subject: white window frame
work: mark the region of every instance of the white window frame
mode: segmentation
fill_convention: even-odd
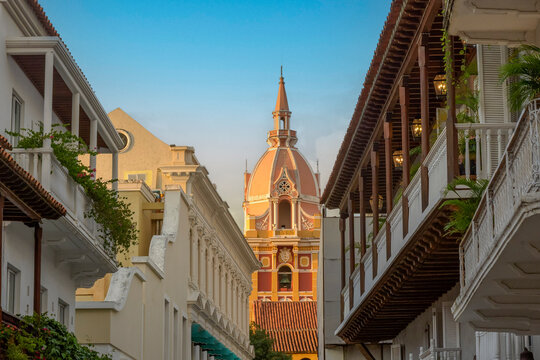
[[[20,133],[20,129],[24,127],[24,102],[20,96],[14,91],[12,93],[11,116],[11,131]],[[16,145],[18,143],[18,139],[12,135],[11,139],[12,145]],[[16,118],[15,111],[15,107],[17,103],[19,107],[18,119]],[[17,123],[16,119],[19,122]]]
[[[11,314],[15,315],[20,312],[20,300],[20,271],[10,264],[9,263],[7,267],[6,280],[6,288],[7,292],[6,296],[6,311]]]
[[[69,304],[61,299],[59,297],[58,302],[58,303],[57,310],[58,308],[57,314],[57,316],[58,322],[62,323],[67,329],[69,325]]]

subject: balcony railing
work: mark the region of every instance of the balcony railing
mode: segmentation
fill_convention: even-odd
[[[480,271],[490,259],[490,254],[502,239],[516,211],[522,200],[522,196],[527,194],[532,188],[537,190],[540,186],[540,136],[539,132],[540,110],[540,98],[529,103],[528,110],[524,112],[517,125],[516,130],[511,139],[496,168],[471,224],[460,245],[460,268],[461,296],[466,292]]]
[[[353,296],[349,295],[349,282],[347,281],[342,292],[344,320],[351,310],[360,304],[366,296],[392,264],[397,256],[411,240],[416,231],[420,228],[428,214],[437,207],[445,197],[445,190],[448,184],[447,173],[447,142],[446,129],[443,129],[431,149],[423,164],[428,170],[428,205],[423,210],[421,171],[417,172],[403,193],[407,200],[408,208],[408,232],[404,234],[402,202],[398,201],[386,219],[390,226],[391,243],[389,245],[390,250],[387,254],[387,233],[382,228],[372,241],[372,246],[367,249],[359,264],[351,275]],[[515,125],[511,123],[507,124],[472,123],[470,124],[456,124],[459,138],[463,145],[462,154],[459,158],[461,175],[470,178],[488,178],[501,160]],[[351,296],[354,303],[349,303]],[[454,195],[448,194],[449,198]]]
[[[419,360],[461,360],[461,348],[436,348],[432,338],[430,343],[431,343],[430,347],[426,350],[420,347]]]

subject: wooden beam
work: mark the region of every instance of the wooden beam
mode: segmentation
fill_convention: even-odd
[[[346,276],[345,271],[346,267],[345,266],[346,257],[345,252],[345,221],[346,215],[342,213],[339,220],[340,241],[341,261],[340,266],[341,264],[341,289],[342,291],[345,287]],[[344,317],[344,309],[343,296],[340,296],[341,302],[341,321]]]
[[[447,101],[448,111],[446,123],[447,149],[447,179],[448,183],[452,182],[455,177],[459,175],[458,160],[457,131],[455,127],[456,119],[456,105],[455,98],[454,75],[453,66],[448,66],[446,75],[447,95]],[[454,64],[454,49],[453,45],[454,39],[452,35],[448,44],[448,52],[451,64]]]
[[[373,278],[375,278],[377,274],[378,262],[378,255],[377,246],[374,240],[378,233],[379,229],[379,211],[378,206],[379,202],[378,183],[378,173],[379,161],[377,149],[377,145],[376,143],[372,146],[371,155],[371,168],[372,174],[371,178],[372,188],[372,195],[371,204],[373,217],[372,220],[372,224],[373,228],[372,233],[373,234],[372,241],[372,266]]]
[[[5,199],[3,195],[0,195],[0,324],[2,321],[2,313],[3,315],[1,300],[3,298],[2,293],[2,265],[3,251],[2,247],[3,241],[3,217],[4,211]]]
[[[363,261],[362,261],[366,252],[367,247],[366,230],[366,221],[365,198],[365,188],[363,172],[362,169],[359,173],[358,181],[359,199],[359,208],[360,218],[359,217],[360,245],[360,293],[363,294],[365,289],[365,269]]]
[[[19,210],[32,220],[40,220],[41,216],[37,213],[30,207],[21,199],[14,193],[3,183],[0,182],[0,195],[4,197],[11,203],[16,206]]]
[[[355,263],[355,250],[354,227],[354,215],[353,200],[352,193],[349,193],[348,207],[348,211],[349,219],[348,217],[349,247],[349,308],[352,309],[354,302],[354,293],[352,275],[355,269],[356,264]]]
[[[386,201],[386,212],[387,216],[391,213],[393,205],[392,192],[392,184],[393,186],[392,176],[392,113],[388,112],[384,126],[385,154],[385,181],[386,195],[385,193]],[[386,223],[386,256],[388,260],[391,255],[391,247],[392,243],[391,236],[391,228],[388,220]]]
[[[401,132],[402,138],[401,140],[403,161],[402,168],[402,187],[404,192],[408,185],[410,180],[410,167],[409,144],[409,125],[408,112],[409,100],[408,77],[404,76],[401,84],[399,88],[399,96],[401,112]],[[408,233],[408,201],[406,195],[402,194],[402,215],[403,237]]]
[[[41,314],[41,258],[42,254],[41,250],[42,230],[41,226],[37,222],[34,226],[34,240],[35,244],[34,255],[34,288],[33,305],[33,309],[35,314]]]
[[[428,170],[424,163],[429,153],[429,94],[428,71],[428,64],[429,58],[428,47],[429,33],[423,33],[418,46],[418,62],[420,73],[420,96],[421,118],[422,133],[421,134],[421,159],[422,159],[420,171],[421,171],[421,192],[422,212],[427,208],[429,201],[429,183]]]

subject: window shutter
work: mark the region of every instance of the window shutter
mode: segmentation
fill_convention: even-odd
[[[506,46],[488,45],[477,45],[477,52],[479,89],[479,114],[481,123],[507,123],[511,121],[511,115],[508,104],[508,91],[507,84],[500,82],[500,67],[507,62],[509,51]],[[487,153],[482,154],[482,163],[489,166],[482,166],[484,175],[490,175],[496,168],[499,162],[498,153],[497,131],[492,131],[490,137],[489,146],[490,164],[487,164]],[[487,134],[483,134],[481,142],[487,142]],[[501,134],[506,137],[506,133]]]
[[[402,345],[400,344],[393,344],[391,347],[391,360],[402,360]]]
[[[454,321],[453,316],[451,312],[451,302],[444,302],[442,305],[443,339],[443,348],[455,348],[459,347],[459,324]]]

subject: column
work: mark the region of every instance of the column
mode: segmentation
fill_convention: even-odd
[[[37,222],[34,226],[34,241],[35,245],[34,254],[34,284],[33,305],[33,309],[35,314],[41,314],[41,252],[42,254],[41,247],[42,233],[42,229]]]
[[[345,240],[345,224],[346,214],[341,213],[339,221],[340,242],[341,266],[341,290],[345,289],[346,279],[346,254],[345,247],[346,249]],[[340,296],[341,302],[341,320],[343,320],[344,308],[344,300],[342,296]]]
[[[201,360],[200,356],[201,352],[200,346],[198,345],[194,345],[192,357],[193,360]]]
[[[208,300],[213,298],[213,262],[214,264],[213,250],[211,246],[207,246],[207,252],[206,257],[207,255],[206,270],[206,277],[207,283],[206,290]]]
[[[71,133],[76,136],[79,136],[79,132],[80,110],[80,93],[76,92],[72,94],[72,107],[71,128]]]
[[[420,168],[421,174],[421,188],[422,210],[425,210],[429,202],[429,184],[428,169],[424,163],[429,152],[429,94],[428,71],[429,54],[428,53],[429,33],[423,33],[418,48],[418,62],[420,73],[420,89],[421,111],[421,122],[422,130],[421,137],[422,163]]]
[[[360,232],[360,242],[361,246],[360,253],[360,290],[363,295],[365,288],[365,270],[364,265],[362,261],[367,249],[366,228],[366,221],[365,198],[365,192],[364,175],[363,177],[364,170],[360,168],[359,183],[359,200],[360,224],[359,228]]]
[[[349,193],[348,206],[348,216],[349,250],[349,304],[349,309],[353,308],[354,301],[354,297],[353,280],[352,275],[355,269],[355,261],[356,263],[355,254],[355,250],[354,227],[354,215],[353,200],[352,193]]]
[[[190,239],[192,245],[191,249],[192,251],[190,259],[191,271],[191,279],[194,284],[198,284],[198,257],[199,259],[198,252],[199,252],[198,247],[198,234],[196,228],[196,226],[193,226],[190,231],[191,236]]]
[[[387,113],[386,120],[384,124],[384,131],[385,153],[385,186],[386,208],[387,219],[393,207],[392,185],[392,117],[392,113]],[[392,243],[391,236],[391,228],[390,223],[388,220],[385,222],[386,234],[386,257],[388,260],[391,256],[391,247]]]
[[[112,189],[116,191],[118,191],[118,151],[114,151],[112,154],[112,179],[114,180],[112,184]]]
[[[199,290],[202,292],[206,293],[206,280],[205,282],[206,274],[205,250],[204,238],[199,237],[199,257],[200,271],[201,269],[199,276]]]
[[[98,120],[94,119],[90,121],[90,151],[94,152],[95,154],[97,151],[97,121]],[[96,161],[96,155],[94,154],[90,156],[90,165],[89,165],[92,170],[95,177]]]
[[[300,228],[297,223],[297,199],[292,199],[291,202],[291,217],[292,229],[300,229]]]
[[[1,299],[3,298],[2,291],[3,261],[3,247],[2,249],[3,241],[3,222],[4,208],[5,200],[4,196],[0,195],[0,323],[2,320],[2,304]]]
[[[292,300],[295,301],[299,301],[299,273],[298,266],[299,268],[298,259],[298,246],[293,246],[293,257],[294,259],[292,273]]]
[[[409,144],[409,127],[408,110],[409,100],[408,77],[404,75],[399,91],[399,98],[401,110],[401,123],[402,141],[403,163],[402,168],[403,182],[402,180],[403,192],[408,187],[410,180],[410,167]],[[408,232],[408,199],[404,192],[402,198],[403,236],[405,236]]]
[[[43,130],[45,134],[50,133],[52,128],[52,114],[53,92],[53,79],[54,59],[54,55],[52,51],[48,51],[45,55],[44,93],[43,98],[44,98],[43,113]],[[42,162],[41,177],[40,181],[42,185],[46,190],[50,190],[51,154],[51,138],[45,137],[43,141],[43,147],[45,151],[42,155]]]
[[[372,216],[373,214],[372,223],[373,228],[372,232],[373,234],[372,245],[372,265],[373,279],[377,275],[378,263],[378,250],[374,240],[377,235],[379,231],[379,212],[378,205],[379,201],[378,182],[378,174],[379,160],[377,150],[377,144],[374,144],[372,148],[371,152],[372,194]]]
[[[218,270],[219,264],[218,266],[219,261],[219,258],[216,253],[214,257],[213,268],[213,283],[214,287],[213,296],[213,301],[216,306],[219,306],[219,290],[220,282]]]
[[[273,227],[276,231],[278,228],[278,207],[277,200],[273,199],[272,198],[273,210]]]
[[[458,149],[457,132],[455,127],[456,119],[456,111],[454,79],[454,71],[453,67],[448,67],[446,75],[447,93],[447,103],[448,111],[446,123],[447,149],[447,179],[448,183],[452,182],[455,177],[459,175],[458,160]],[[449,61],[454,65],[454,58],[453,43],[454,37],[450,37],[450,40],[448,44],[448,54],[450,58]]]

